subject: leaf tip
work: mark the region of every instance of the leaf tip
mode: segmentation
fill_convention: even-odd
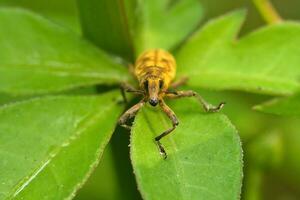
[[[226,22],[230,22],[228,23],[232,24],[232,27],[237,29],[236,31],[237,33],[238,29],[240,29],[242,25],[246,18],[247,13],[247,9],[243,8],[235,10],[229,12],[223,16],[223,18]]]
[[[210,20],[202,30],[202,32],[215,32],[215,37],[223,40],[226,41],[234,39],[238,33],[246,17],[246,9],[239,9],[230,12],[218,17],[211,20]]]

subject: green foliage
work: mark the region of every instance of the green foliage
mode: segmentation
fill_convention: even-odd
[[[178,46],[197,26],[203,14],[201,5],[198,0],[181,0],[177,1],[163,0],[139,1],[135,0],[127,1],[121,1],[101,0],[103,1],[91,0],[87,1],[83,0],[78,0],[83,30],[85,36],[100,47],[113,53],[121,56],[131,61],[143,51],[150,48],[161,48],[170,50]],[[182,31],[177,31],[179,26]],[[112,23],[116,26],[111,26]]]
[[[80,27],[79,18],[77,15],[76,1],[74,0],[63,0],[65,1],[57,0],[46,1],[28,0],[0,0],[0,5],[1,7],[12,8],[19,8],[21,7],[27,10],[30,10],[34,12],[37,12],[43,16],[49,18],[55,22],[60,24],[68,28],[77,32],[80,32]]]
[[[194,34],[190,39],[176,55],[178,66],[178,75],[184,76],[188,76],[190,80],[189,84],[196,87],[203,87],[217,89],[235,89],[259,93],[272,94],[290,94],[296,91],[300,87],[299,80],[300,72],[299,68],[300,62],[299,58],[300,50],[300,25],[293,22],[289,22],[268,26],[247,35],[236,41],[236,36],[244,19],[245,12],[239,11],[224,16],[210,22],[200,31]]]
[[[299,89],[299,79],[300,27],[298,23],[288,22],[268,26],[236,39],[238,32],[245,17],[245,11],[236,11],[211,21],[189,38],[203,16],[203,7],[198,0],[121,0],[117,1],[103,0],[51,1],[50,4],[33,0],[10,1],[4,0],[0,5],[13,6],[20,5],[39,12],[60,24],[66,24],[67,28],[54,23],[29,11],[18,9],[0,9],[0,199],[71,199],[83,185],[96,166],[109,141],[121,109],[118,92],[103,93],[114,88],[122,81],[131,80],[127,67],[120,63],[132,62],[141,51],[151,48],[161,48],[174,52],[178,65],[178,77],[188,76],[190,80],[187,89],[192,89],[200,93],[210,102],[215,103],[225,100],[227,104],[222,112],[227,114],[237,126],[245,143],[246,157],[246,180],[244,198],[259,198],[265,170],[274,170],[274,166],[299,185],[300,175],[298,120],[278,118],[249,109],[254,105],[270,97],[230,92],[220,92],[214,93],[203,91],[202,87],[209,89],[226,89],[274,95],[292,94]],[[131,159],[138,187],[144,199],[240,199],[242,175],[242,157],[241,144],[235,128],[223,113],[204,113],[195,100],[179,100],[175,102],[168,102],[178,117],[180,123],[176,130],[161,141],[170,157],[163,161],[153,138],[171,126],[169,119],[157,108],[145,106],[134,121],[130,142]],[[131,199],[139,197],[134,189],[130,194],[132,174],[127,153],[126,133],[117,128],[115,134],[125,136],[121,139],[123,146],[113,140],[100,172],[87,185],[90,189],[83,189],[79,199],[98,198],[93,192],[106,190],[101,197]],[[299,116],[299,95],[278,99],[256,106],[256,110],[274,114]],[[74,6],[77,1],[84,38],[79,35],[78,21]],[[109,52],[127,61],[110,56]]]
[[[80,14],[81,23],[84,35],[95,44],[101,48],[110,52],[114,54],[122,56],[127,59],[131,61],[133,60],[133,47],[131,39],[131,32],[128,21],[128,14],[134,12],[135,0],[129,1],[122,1],[100,0],[102,1],[94,0],[77,0]]]
[[[259,105],[255,106],[254,109],[268,113],[280,115],[298,116],[300,116],[300,94],[296,94],[296,95],[289,97],[284,98],[284,97],[271,100]]]
[[[116,168],[120,167],[116,165],[112,145],[108,144],[105,148],[105,151],[102,157],[101,163],[98,166],[93,173],[93,176],[90,177],[83,188],[79,191],[75,198],[79,200],[96,199],[114,200],[121,199],[126,199],[124,194],[122,191],[122,186],[118,183],[120,182],[120,178],[116,172]],[[104,181],[98,181],[100,180],[106,180]],[[127,195],[130,191],[125,194]]]
[[[138,185],[144,199],[197,199],[200,197],[207,200],[214,199],[236,199],[240,196],[240,191],[242,175],[242,158],[240,142],[237,132],[227,117],[221,114],[210,114],[201,112],[201,106],[196,102],[192,100],[178,100],[172,107],[180,120],[180,124],[177,129],[168,136],[161,140],[169,156],[167,160],[163,160],[157,149],[153,138],[172,126],[165,114],[158,109],[154,110],[149,107],[143,109],[138,115],[135,121],[131,136],[131,156],[135,174],[137,179]]]
[[[0,92],[4,92],[12,94],[36,94],[47,93],[69,89],[77,87],[102,83],[109,84],[116,83],[127,79],[126,68],[115,62],[107,55],[102,51],[96,48],[76,34],[45,19],[26,11],[17,9],[0,9],[0,26],[5,28],[0,28]],[[16,31],[16,24],[18,24],[18,28],[23,31]]]
[[[88,176],[99,162],[99,158],[109,140],[114,128],[115,122],[120,111],[120,107],[116,105],[117,92],[96,96],[88,96],[72,97],[60,96],[35,99],[2,107],[0,110],[0,153],[1,157],[0,168],[0,180],[1,184],[0,193],[0,199],[8,198],[21,199],[62,199],[74,197],[76,191],[84,182]]]
[[[283,143],[282,136],[279,131],[271,131],[257,137],[254,141],[250,142],[247,146],[248,159],[253,163],[253,168],[260,169],[264,169],[275,168],[279,166],[282,161],[283,155]]]
[[[184,39],[189,34],[196,28],[203,14],[202,8],[198,0],[181,0],[177,1],[163,0],[148,0],[144,1],[139,1],[137,12],[137,19],[135,23],[134,30],[135,35],[134,40],[136,52],[136,57],[143,51],[147,49],[154,48],[162,48],[167,50],[171,50],[181,43]]]

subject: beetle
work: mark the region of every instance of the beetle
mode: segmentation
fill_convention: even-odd
[[[127,129],[132,127],[126,124],[129,118],[133,118],[142,107],[148,102],[151,106],[155,106],[159,105],[164,113],[168,116],[172,123],[172,127],[166,130],[158,136],[154,138],[160,153],[165,160],[167,158],[167,154],[163,146],[160,141],[161,139],[173,131],[179,124],[177,117],[170,107],[165,103],[164,98],[175,99],[185,97],[196,97],[203,107],[206,112],[217,112],[226,104],[222,102],[217,106],[213,106],[208,103],[197,93],[191,90],[185,91],[178,91],[174,90],[187,82],[187,78],[183,78],[176,82],[171,82],[174,80],[176,73],[176,62],[172,54],[162,49],[150,49],[141,54],[137,59],[132,70],[139,83],[139,90],[127,83],[121,83],[121,89],[124,100],[126,100],[125,92],[130,92],[144,96],[141,100],[126,111],[118,120],[118,124]]]

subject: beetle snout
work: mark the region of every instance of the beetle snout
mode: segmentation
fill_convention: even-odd
[[[158,104],[158,99],[155,99],[153,98],[149,100],[150,105],[155,106]]]

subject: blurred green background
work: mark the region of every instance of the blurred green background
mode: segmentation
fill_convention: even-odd
[[[217,103],[221,99],[227,102],[224,112],[228,115],[239,131],[242,140],[244,152],[244,179],[242,195],[242,199],[249,200],[295,200],[300,199],[300,158],[299,154],[300,146],[300,119],[291,117],[282,117],[260,113],[251,109],[253,106],[271,98],[270,96],[266,96],[232,91],[220,92],[206,91],[198,91],[213,103]],[[117,128],[100,164],[89,180],[79,192],[75,199],[80,200],[113,200],[122,199],[127,200],[141,199],[140,195],[137,189],[129,158],[129,140],[128,133],[121,128]],[[58,23],[71,29],[79,34],[81,33],[78,13],[75,0],[53,0],[49,1],[43,0],[0,0],[0,6],[19,7],[25,8],[41,14],[50,19]],[[203,23],[210,19],[235,9],[240,8],[246,8],[248,12],[247,19],[240,33],[240,37],[262,26],[266,25],[257,11],[252,1],[248,0],[199,0],[203,6],[204,16]],[[300,0],[273,0],[272,2],[282,17],[287,20],[300,20]],[[6,102],[11,100],[11,98],[0,94],[0,101]]]

